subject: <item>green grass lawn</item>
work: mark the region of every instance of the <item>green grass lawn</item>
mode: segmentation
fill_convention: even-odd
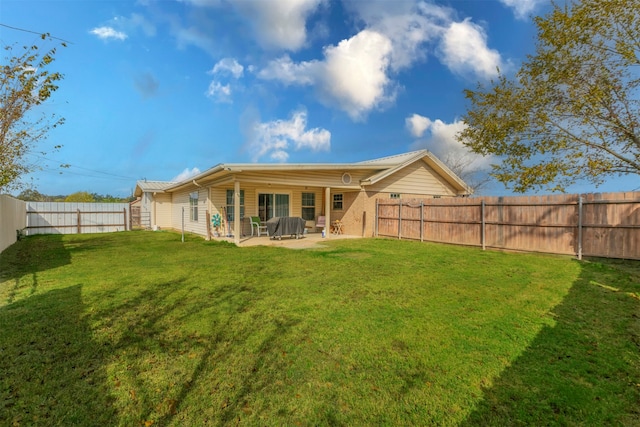
[[[166,426],[209,425],[634,425],[640,424],[640,262],[604,260],[578,262],[565,257],[481,251],[477,249],[415,242],[373,239],[330,241],[324,249],[293,250],[271,247],[238,248],[230,244],[204,241],[192,237],[182,244],[177,233],[132,232],[100,235],[36,236],[18,242],[0,255],[0,425]]]

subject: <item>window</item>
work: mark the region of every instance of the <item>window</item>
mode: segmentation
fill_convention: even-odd
[[[280,194],[258,193],[258,214],[261,220],[262,221],[266,221],[274,217],[287,217],[290,215],[289,204],[289,194]]]
[[[197,191],[189,194],[190,216],[190,220],[194,222],[198,222],[198,202],[199,194]]]
[[[234,197],[234,190],[226,190],[226,211],[227,221],[234,221],[235,214],[234,210],[235,206]],[[244,190],[240,190],[240,218],[244,218]]]
[[[400,193],[391,193],[390,196],[391,199],[399,199],[400,197]]]
[[[306,220],[315,220],[315,193],[306,193],[302,192],[302,218]]]
[[[336,210],[342,210],[343,208],[343,194],[334,194],[333,197],[333,209]]]

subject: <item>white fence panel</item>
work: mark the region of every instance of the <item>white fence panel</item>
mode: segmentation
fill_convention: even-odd
[[[27,235],[42,234],[56,234],[101,233],[130,230],[130,211],[128,203],[78,203],[56,202],[27,202]]]
[[[26,203],[7,195],[0,195],[0,253],[9,246],[16,242],[17,238],[17,230],[23,230],[26,226]]]

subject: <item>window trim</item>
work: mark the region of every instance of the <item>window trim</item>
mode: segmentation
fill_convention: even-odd
[[[315,204],[316,200],[316,193],[314,192],[310,192],[306,191],[301,193],[301,214],[302,218],[306,221],[314,221],[315,219],[316,208]],[[304,210],[306,209],[313,209],[313,214],[312,212],[311,218],[305,218],[304,215]],[[304,205],[305,200],[305,194],[307,195],[311,195],[313,199],[311,204]]]
[[[189,192],[189,201],[190,221],[193,222],[198,222],[198,209],[199,195],[199,191]]]
[[[287,216],[291,216],[293,207],[293,192],[290,190],[274,188],[257,188],[255,192],[255,201],[256,211],[255,215],[259,217],[259,197],[261,194],[268,195],[273,195],[273,204],[274,202],[273,211],[273,217],[275,217],[275,195],[287,195],[289,199],[288,202],[288,211]],[[261,216],[261,220],[263,220]]]
[[[332,196],[332,210],[338,211],[342,211],[344,208],[344,197],[343,193],[334,193]],[[339,200],[335,199],[339,196]],[[337,207],[338,205],[337,204],[339,203],[339,207]]]
[[[225,220],[231,222],[235,220],[235,211],[234,213],[235,205],[234,195],[235,189],[226,189],[225,196],[225,204],[226,216]],[[240,188],[240,219],[242,220],[245,215],[245,190]],[[229,193],[231,193],[231,197],[232,203],[230,204],[228,203],[229,199]],[[234,212],[232,214],[229,212]]]

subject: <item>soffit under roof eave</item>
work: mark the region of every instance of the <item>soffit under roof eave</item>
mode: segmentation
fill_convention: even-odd
[[[137,186],[134,190],[134,196],[139,197],[143,195],[145,193],[165,193],[165,191],[164,190],[156,189],[142,189],[141,187]]]
[[[213,175],[219,175],[220,172],[229,173],[229,170],[222,165],[219,165],[195,176],[183,181],[176,184],[165,189],[166,192],[172,192],[191,186],[199,186],[208,185],[207,182],[212,180]]]

